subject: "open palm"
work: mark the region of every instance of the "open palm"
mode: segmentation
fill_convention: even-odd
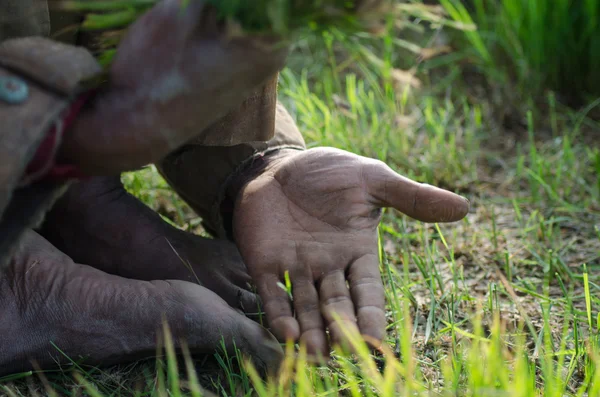
[[[282,156],[271,162],[265,171],[245,185],[238,194],[234,217],[234,234],[241,253],[256,284],[271,328],[280,340],[293,340],[305,343],[310,354],[327,354],[328,344],[325,330],[328,329],[334,342],[343,342],[342,327],[357,327],[362,334],[382,341],[385,329],[384,291],[379,269],[377,245],[377,231],[381,208],[392,207],[416,219],[427,222],[447,222],[461,220],[468,211],[468,202],[460,196],[428,185],[418,184],[395,173],[384,163],[332,148],[319,148]],[[279,285],[284,279],[287,270],[292,284],[293,303]],[[333,313],[340,317],[335,321]]]

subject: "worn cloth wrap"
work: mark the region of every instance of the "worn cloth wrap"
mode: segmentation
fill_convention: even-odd
[[[99,67],[88,50],[94,41],[94,36],[81,34],[65,28],[81,19],[77,15],[49,12],[46,0],[0,0],[0,75],[17,76],[27,81],[30,90],[29,99],[21,105],[0,104],[0,267],[6,262],[24,230],[38,225],[43,219],[43,215],[66,188],[66,184],[52,183],[36,183],[26,186],[18,185],[24,170],[49,128],[60,121],[61,115],[78,93],[80,82],[99,72]],[[158,164],[160,172],[174,189],[203,219],[205,228],[215,236],[225,238],[227,234],[220,208],[229,182],[259,157],[282,148],[305,149],[304,141],[292,118],[282,105],[277,102],[277,75],[264,86],[260,87],[235,110],[203,131],[198,131],[197,137],[168,156]],[[50,32],[58,30],[64,32],[58,36]],[[51,34],[54,40],[42,38]]]
[[[27,83],[29,92],[26,100],[19,104],[10,104],[0,101],[0,118],[1,122],[0,143],[0,266],[6,263],[24,231],[28,228],[37,226],[43,220],[43,215],[64,190],[66,183],[36,183],[25,185],[21,184],[25,169],[48,132],[52,128],[61,120],[63,114],[79,92],[79,82],[92,77],[100,71],[100,67],[92,55],[84,49],[66,45],[41,37],[24,37],[5,40],[0,45],[0,77],[16,77]]]

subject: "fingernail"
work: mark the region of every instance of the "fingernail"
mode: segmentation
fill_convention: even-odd
[[[470,211],[470,202],[466,197],[462,197],[464,201],[466,204],[465,212],[464,216],[466,216]]]

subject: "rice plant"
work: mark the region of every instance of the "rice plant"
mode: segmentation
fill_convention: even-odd
[[[453,19],[469,25],[476,24],[476,30],[472,29],[465,33],[467,55],[489,74],[491,69],[505,69],[507,80],[515,80],[526,94],[540,95],[547,88],[561,93],[565,101],[575,103],[589,100],[589,96],[600,96],[600,1],[596,0],[498,0],[473,0],[468,2],[459,0],[439,0]]]

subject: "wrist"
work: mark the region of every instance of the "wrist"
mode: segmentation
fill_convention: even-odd
[[[302,149],[296,148],[281,148],[256,156],[232,176],[227,183],[225,194],[221,203],[220,209],[223,226],[229,240],[233,241],[233,216],[237,199],[244,187],[253,180],[276,167],[277,164],[283,160],[298,153]]]
[[[226,191],[226,197],[234,203],[235,203],[239,194],[246,185],[257,177],[274,168],[282,160],[298,153],[300,149],[288,148],[281,148],[255,157],[247,166],[242,168],[239,172],[234,175],[229,182]]]
[[[127,140],[129,136],[124,132],[130,132],[134,129],[127,115],[135,113],[131,104],[125,105],[125,95],[110,87],[104,87],[95,93],[93,102],[89,101],[72,123],[61,145],[58,158],[64,162],[77,165],[77,167],[89,175],[98,176],[118,175],[122,172],[132,170],[146,164],[136,164],[136,154],[130,151],[123,153],[131,146]],[[122,162],[135,162],[136,166],[121,165]],[[114,105],[121,103],[120,108]]]

